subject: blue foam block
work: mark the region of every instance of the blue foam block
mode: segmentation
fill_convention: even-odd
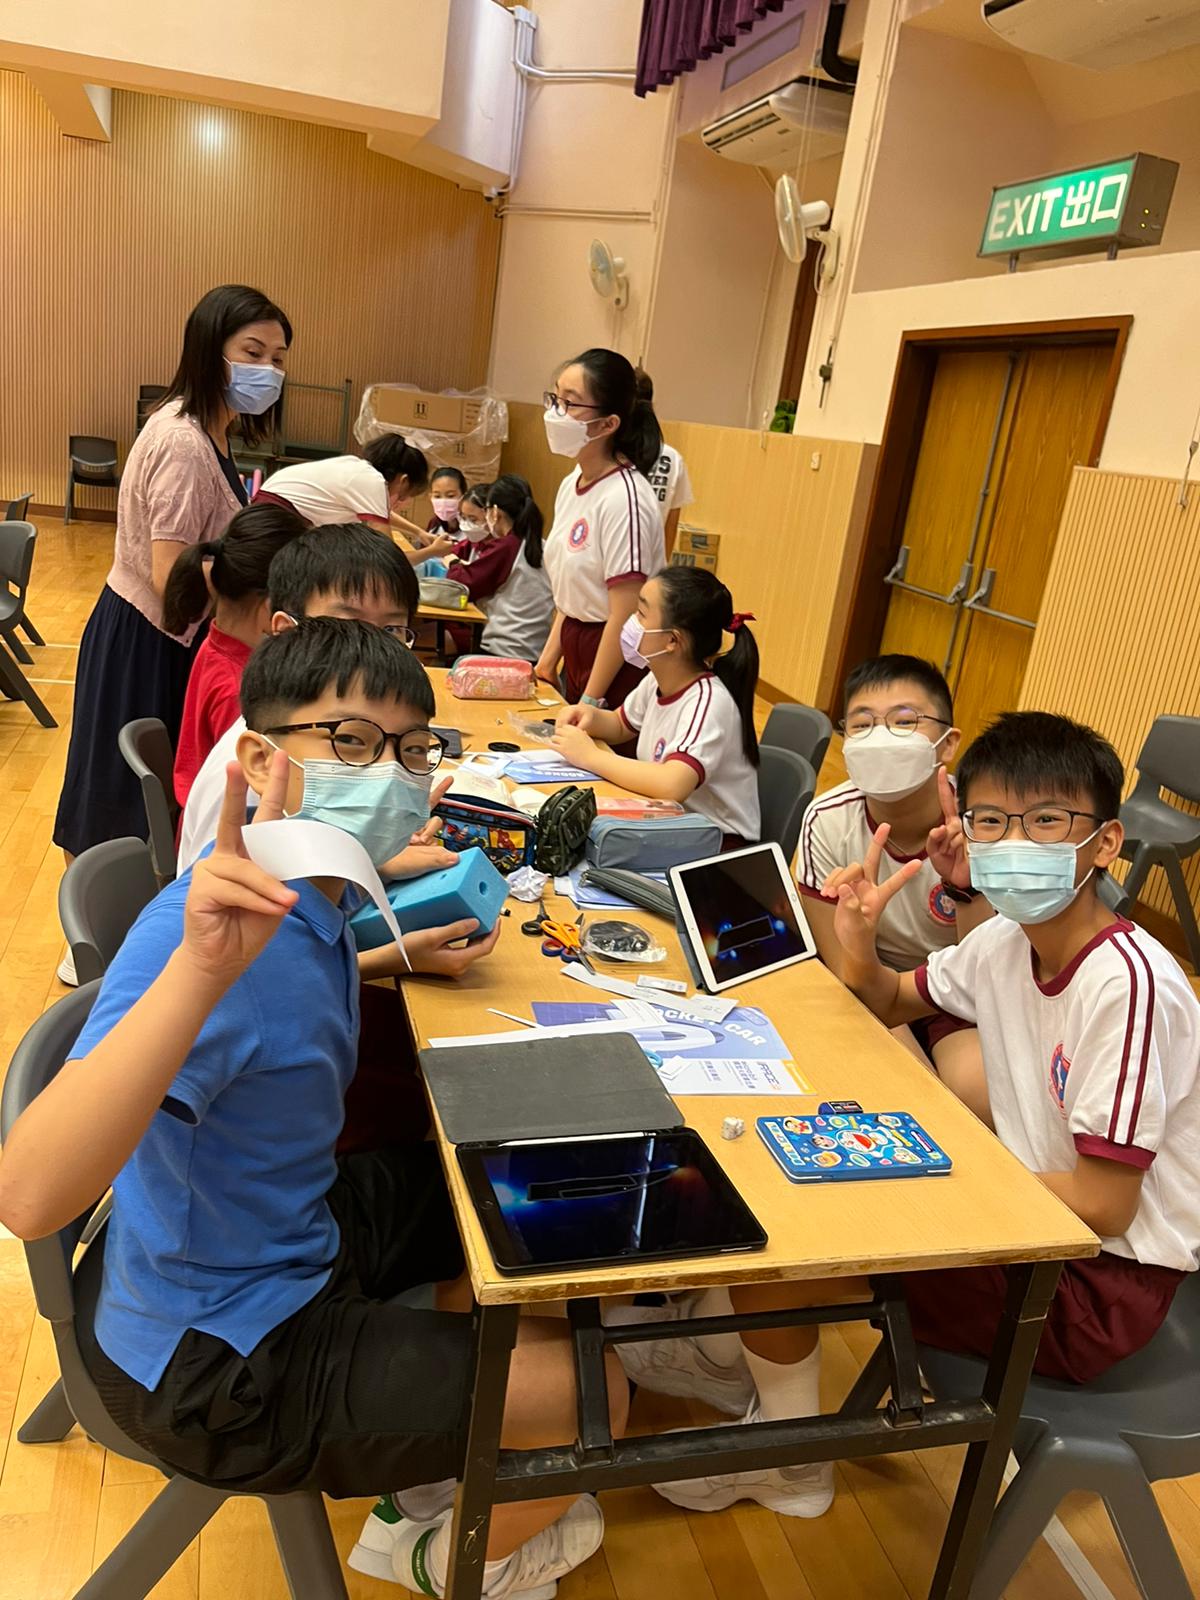
[[[474,938],[486,935],[494,926],[508,893],[506,881],[481,849],[473,848],[461,853],[454,865],[414,878],[395,881],[387,886],[387,896],[403,933],[442,926],[467,918],[477,918],[480,925]],[[370,900],[351,918],[351,928],[358,950],[369,950],[388,943],[392,938],[379,911]]]

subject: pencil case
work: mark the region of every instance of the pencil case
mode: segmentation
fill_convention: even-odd
[[[721,831],[711,820],[696,813],[685,813],[679,816],[640,821],[613,817],[598,817],[591,825],[584,853],[589,865],[602,868],[627,868],[642,872],[664,872],[670,868],[719,854],[724,840]]]
[[[452,693],[459,698],[474,698],[504,700],[524,700],[532,697],[534,677],[531,662],[516,659],[476,655],[459,657],[448,675],[447,681]]]

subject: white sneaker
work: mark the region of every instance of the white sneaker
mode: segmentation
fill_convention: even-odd
[[[56,975],[59,981],[65,985],[73,988],[79,986],[72,952],[69,946],[65,955],[56,969]]]
[[[653,1484],[655,1491],[675,1505],[694,1511],[716,1511],[724,1509],[741,1500],[752,1500],[781,1515],[815,1518],[827,1511],[834,1498],[833,1463],[812,1463],[793,1467],[752,1469],[738,1473]],[[760,1422],[762,1418],[756,1407],[743,1419],[747,1423]]]
[[[455,1479],[448,1479],[438,1484],[381,1496],[366,1520],[360,1535],[346,1562],[352,1569],[380,1580],[396,1583],[400,1582],[393,1565],[393,1552],[406,1526],[434,1522],[451,1510],[457,1485]]]
[[[604,1518],[594,1497],[584,1496],[575,1501],[564,1515],[521,1545],[483,1586],[485,1600],[555,1600],[558,1580],[588,1560],[601,1545],[604,1531]],[[418,1593],[433,1596],[444,1596],[444,1580],[439,1581],[432,1569],[429,1549],[444,1526],[448,1527],[451,1513],[447,1512],[435,1520],[422,1525],[403,1518],[393,1552],[393,1579]]]
[[[705,1340],[689,1337],[617,1344],[615,1348],[628,1379],[649,1391],[677,1397],[698,1399],[729,1415],[743,1417],[757,1399],[755,1382],[741,1353],[733,1366],[719,1365],[705,1350]],[[626,1326],[639,1323],[682,1320],[692,1316],[703,1294],[676,1296],[661,1306],[606,1305],[601,1312],[605,1325]]]

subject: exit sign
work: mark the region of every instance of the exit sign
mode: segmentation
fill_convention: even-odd
[[[981,257],[1015,256],[1030,250],[1069,255],[1106,248],[1112,256],[1118,249],[1159,244],[1179,166],[1176,162],[1137,153],[1124,159],[994,188],[979,251]]]

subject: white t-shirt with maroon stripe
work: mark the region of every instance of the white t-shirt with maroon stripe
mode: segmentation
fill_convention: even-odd
[[[543,553],[557,611],[582,622],[607,622],[609,614],[608,588],[617,583],[652,576],[665,565],[664,533],[658,500],[648,480],[629,465],[615,468],[580,491],[578,466],[561,484],[556,499],[554,520]]]
[[[997,915],[949,949],[935,953],[916,975],[917,988],[932,1006],[978,1026],[995,1129],[1002,1142],[1033,1172],[1074,1170],[1077,1152],[1125,1163],[1145,1172],[1138,1212],[1125,1236],[1103,1240],[1106,1251],[1142,1262],[1191,1272],[1200,1260],[1200,1004],[1173,956],[1145,931],[1122,919],[1095,937],[1054,980],[1044,984],[1035,977],[1033,949],[1019,924]]]
[[[831,872],[864,860],[878,825],[871,818],[865,794],[851,783],[845,783],[820,795],[809,807],[802,823],[797,863],[798,886],[802,894],[819,898],[822,885]],[[957,944],[956,903],[946,894],[941,877],[921,851],[922,870],[888,903],[877,929],[877,946],[880,960],[895,971],[909,971],[920,965],[931,952]],[[882,883],[911,858],[886,849],[880,865],[879,878]]]
[[[734,836],[748,843],[759,841],[761,826],[756,769],[745,756],[740,713],[730,692],[713,673],[705,673],[683,689],[663,698],[652,674],[648,673],[627,697],[617,713],[638,736],[637,758],[646,762],[683,761],[697,774],[698,784],[684,803],[685,808],[710,818],[726,836]]]
[[[390,513],[387,482],[378,470],[361,457],[347,455],[300,463],[280,469],[264,481],[262,489],[286,501],[314,525],[350,523],[367,516],[388,523]]]

